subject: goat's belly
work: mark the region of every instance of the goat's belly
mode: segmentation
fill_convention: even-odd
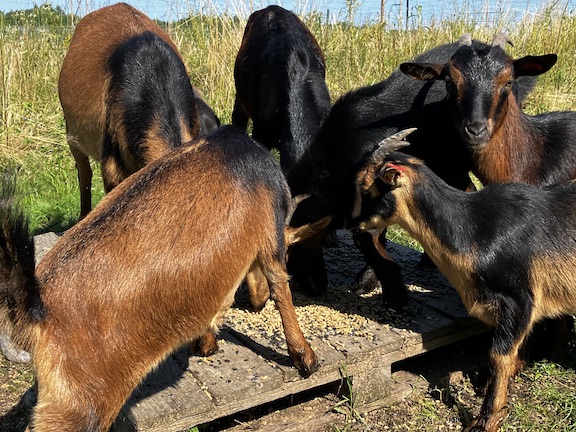
[[[576,256],[569,254],[559,256],[552,255],[533,259],[530,269],[530,283],[533,296],[534,306],[534,319],[538,320],[542,318],[559,316],[565,314],[576,314]]]

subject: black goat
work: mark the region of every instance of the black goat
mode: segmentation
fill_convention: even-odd
[[[521,182],[539,185],[556,184],[576,179],[576,112],[572,111],[542,113],[535,116],[529,116],[522,111],[517,95],[511,89],[522,77],[540,75],[549,70],[557,61],[557,55],[527,56],[514,60],[504,51],[507,40],[505,35],[497,34],[491,45],[479,46],[472,44],[468,35],[463,36],[461,45],[448,62],[430,63],[419,61],[400,65],[401,71],[418,80],[445,82],[453,120],[462,140],[470,150],[473,158],[473,171],[484,184],[499,182]]]
[[[397,69],[387,79],[374,85],[360,88],[341,97],[332,108],[318,135],[301,161],[288,174],[288,181],[294,194],[310,193],[312,197],[301,204],[292,221],[294,225],[318,219],[327,214],[334,215],[333,226],[341,226],[352,211],[355,192],[354,181],[358,161],[371,152],[380,140],[408,127],[418,127],[417,131],[408,138],[411,144],[408,152],[426,161],[433,170],[452,186],[465,189],[472,185],[468,174],[472,167],[472,159],[451,118],[452,109],[443,83],[414,81]],[[358,233],[354,240],[364,255],[367,265],[359,280],[359,288],[363,291],[371,291],[380,281],[383,289],[385,303],[399,308],[407,303],[407,295],[399,268],[387,255],[382,245],[385,244],[385,233],[374,234]],[[311,238],[293,248],[288,264],[293,279],[312,293],[325,292],[326,278],[320,238]],[[416,58],[416,62],[447,62],[459,47],[458,42],[437,47]],[[512,84],[519,101],[525,97],[533,86],[533,78],[526,78]],[[488,47],[480,42],[474,41],[474,46]]]
[[[491,351],[491,376],[479,417],[473,421],[467,430],[492,432],[497,431],[506,413],[508,380],[522,367],[517,353],[534,326],[540,320],[576,312],[576,191],[576,184],[555,185],[543,188],[519,183],[489,185],[477,192],[467,193],[449,186],[418,159],[396,152],[386,157],[377,157],[369,161],[357,180],[363,198],[361,215],[348,227],[356,227],[360,231],[383,228],[397,223],[419,241],[437,266],[457,290],[470,314],[495,327]]]
[[[331,104],[329,93],[325,81],[325,63],[322,51],[313,35],[306,26],[295,14],[278,6],[270,6],[252,14],[247,23],[235,64],[234,73],[236,88],[236,96],[232,118],[233,124],[246,130],[250,118],[253,123],[252,137],[270,149],[275,148],[279,149],[281,166],[285,174],[298,162],[316,135],[321,125],[329,113]]]

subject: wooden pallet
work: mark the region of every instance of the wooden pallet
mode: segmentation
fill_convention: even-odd
[[[362,260],[349,235],[343,231],[339,233],[340,246],[325,251],[330,284],[329,293],[318,299],[311,299],[294,292],[294,303],[298,309],[315,302],[354,317],[362,316],[362,332],[345,333],[334,331],[329,324],[311,331],[301,322],[305,334],[321,360],[321,368],[309,378],[300,377],[287,354],[283,336],[273,332],[249,332],[235,321],[227,320],[218,338],[220,351],[209,358],[189,357],[184,349],[173,354],[153,372],[135,392],[123,408],[113,429],[118,432],[138,431],[155,432],[179,431],[209,422],[296,394],[314,389],[340,380],[344,371],[351,379],[360,402],[366,409],[390,395],[391,364],[487,331],[485,327],[468,316],[456,292],[437,270],[418,268],[421,253],[391,243],[391,255],[402,267],[405,280],[410,286],[410,306],[400,313],[382,309],[380,295],[357,296],[349,291],[355,275],[362,267]],[[37,250],[42,254],[57,238],[53,233],[37,237]],[[236,307],[242,308],[244,290],[239,290]]]

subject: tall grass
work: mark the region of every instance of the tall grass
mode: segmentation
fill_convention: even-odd
[[[57,27],[25,26],[14,28],[0,24],[0,168],[9,164],[20,166],[19,191],[30,214],[32,227],[38,231],[64,228],[75,220],[79,212],[79,194],[74,164],[66,143],[65,128],[57,93],[58,74],[73,30],[64,23]],[[512,24],[504,15],[486,23],[461,10],[461,15],[406,31],[393,29],[385,23],[356,26],[345,23],[327,23],[324,16],[315,12],[302,17],[318,40],[325,54],[327,65],[327,83],[333,99],[354,88],[374,83],[386,78],[401,62],[437,45],[457,40],[463,32],[471,32],[476,39],[490,40],[495,31],[502,30],[509,34],[515,45],[508,50],[516,58],[527,54],[558,53],[559,63],[539,80],[539,84],[525,105],[529,113],[576,108],[576,19],[573,13],[553,5],[543,9],[540,14]],[[234,98],[233,65],[247,19],[223,15],[194,15],[189,20],[169,25],[168,30],[184,57],[192,82],[203,91],[206,99],[224,123],[230,122]],[[102,197],[102,185],[97,182],[94,187],[95,202]],[[93,165],[96,173],[100,167]]]

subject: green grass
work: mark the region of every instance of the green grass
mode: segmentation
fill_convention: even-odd
[[[75,221],[79,212],[79,195],[75,167],[66,143],[65,128],[57,92],[58,74],[73,30],[64,24],[50,28],[31,26],[13,28],[0,22],[0,152],[0,168],[14,164],[20,167],[19,191],[31,218],[31,226],[35,232],[65,228]],[[302,18],[317,38],[325,54],[327,66],[327,83],[333,99],[352,89],[377,82],[387,77],[401,62],[437,45],[457,40],[463,32],[471,32],[475,38],[489,40],[496,30],[507,31],[516,45],[508,51],[514,56],[555,52],[559,55],[558,64],[541,78],[537,87],[526,103],[526,110],[531,113],[549,110],[574,109],[576,105],[576,75],[573,48],[576,44],[576,18],[571,14],[551,6],[535,21],[520,22],[512,29],[504,16],[488,23],[466,18],[458,18],[409,31],[390,30],[384,23],[356,27],[345,23],[328,25],[318,12]],[[234,99],[233,66],[246,21],[229,17],[196,16],[191,19],[170,25],[168,30],[181,51],[193,83],[202,90],[207,100],[224,123],[229,123]],[[93,188],[94,203],[103,196],[101,181],[97,178]],[[400,231],[391,235],[398,241],[407,242],[405,234]],[[98,178],[99,166],[93,165]]]

